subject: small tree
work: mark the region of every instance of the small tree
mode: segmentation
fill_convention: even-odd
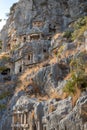
[[[87,73],[85,72],[85,68],[87,65],[84,60],[83,55],[85,55],[83,52],[79,54],[78,57],[74,58],[71,62],[70,65],[72,69],[71,70],[71,79],[67,81],[66,86],[65,84],[64,92],[67,92],[69,94],[74,94],[76,90],[76,88],[81,88],[79,89],[83,90],[87,88]]]

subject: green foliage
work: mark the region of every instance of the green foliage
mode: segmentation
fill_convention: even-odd
[[[17,50],[20,46],[20,42],[19,44],[17,44],[13,46],[11,51]]]
[[[72,59],[70,63],[70,67],[72,68],[71,71],[78,71],[76,72],[83,71],[84,73],[85,70],[85,66],[86,68],[87,64],[84,58],[85,54],[86,56],[87,54],[86,52],[81,52],[77,57]]]
[[[0,100],[4,99],[5,98],[11,94],[8,90],[7,92],[3,92],[0,96]]]
[[[4,104],[0,104],[0,110],[2,110],[6,108],[6,105]]]
[[[83,89],[87,88],[87,75],[80,71],[78,74],[76,72],[72,73],[71,78],[66,84],[64,90],[64,92],[67,92],[69,94],[74,94],[76,89],[76,87],[78,87],[82,90],[85,90]]]
[[[57,58],[60,59],[63,51],[65,47],[63,44],[61,47],[60,45],[60,47],[56,53]]]
[[[64,92],[67,92],[69,94],[74,94],[75,90],[75,86],[74,88],[75,82],[73,80],[69,80],[66,84],[64,88]]]
[[[85,16],[86,17],[82,17],[77,20],[74,24],[74,29],[76,30],[81,28],[86,25],[87,21],[87,17]]]
[[[78,39],[78,41],[82,41],[83,39],[84,32],[87,30],[87,27],[85,26],[83,26],[83,27],[79,29],[74,31],[72,34],[72,40],[75,41],[73,40]]]
[[[87,16],[85,16],[80,18],[72,24],[72,30],[74,31],[68,30],[67,30],[63,33],[63,37],[69,39],[67,40],[75,41],[73,40],[78,39],[80,41],[84,40],[83,39],[83,35],[84,33],[87,29]]]
[[[63,33],[63,37],[68,39],[71,38],[72,34],[72,31],[70,30],[68,30]]]
[[[87,65],[85,61],[84,60],[83,56],[86,55],[85,52],[80,53],[76,58],[75,58],[71,61],[70,65],[73,69],[71,71],[71,79],[67,81],[66,86],[65,84],[64,92],[67,92],[69,94],[74,94],[76,92],[76,88],[80,88],[82,91],[86,89],[87,87],[87,72],[86,74],[85,69]]]
[[[87,16],[80,18],[75,22],[73,26],[74,30],[74,32],[72,34],[72,40],[79,39],[80,42],[83,38],[83,35],[84,33],[87,29]]]
[[[0,66],[0,73],[7,69],[7,67],[5,66]]]

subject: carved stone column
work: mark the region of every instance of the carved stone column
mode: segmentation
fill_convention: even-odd
[[[14,130],[14,127],[12,127],[12,130]]]
[[[12,124],[14,124],[14,113],[12,119]]]
[[[42,34],[40,32],[40,39],[42,39]]]
[[[13,113],[12,120],[12,130],[14,130],[14,126],[13,126],[15,122],[14,116],[15,116]]]
[[[27,117],[25,112],[24,115],[24,124],[27,124]]]
[[[21,124],[23,124],[23,114],[21,114]]]
[[[38,129],[36,130],[41,130],[40,125],[40,121],[38,121]]]

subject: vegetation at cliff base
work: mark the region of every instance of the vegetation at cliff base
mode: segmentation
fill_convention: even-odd
[[[82,41],[84,32],[87,30],[87,16],[83,16],[85,17],[78,18],[75,22],[71,23],[71,27],[68,29],[63,33],[63,37],[68,39],[69,40],[74,41],[75,39],[79,39],[77,40]]]
[[[84,55],[85,51],[84,53],[80,53],[78,57],[77,58],[72,60],[70,64],[71,68],[72,68],[70,74],[71,72],[71,77],[67,82],[65,86],[64,91],[65,92],[69,94],[74,94],[76,92],[76,88],[82,89],[81,90],[81,91],[85,90],[87,87],[87,72],[85,70],[87,67],[87,63],[85,61],[84,57],[85,53]]]

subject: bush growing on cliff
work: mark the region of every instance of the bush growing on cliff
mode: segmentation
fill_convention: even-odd
[[[69,94],[74,94],[76,92],[76,88],[78,88],[82,90],[82,91],[86,89],[87,87],[87,75],[81,72],[78,73],[80,74],[78,74],[74,72],[73,74],[72,72],[71,78],[66,84],[64,89],[64,93],[65,92]]]
[[[68,30],[63,33],[63,37],[68,39],[71,38],[72,34],[72,31],[70,30]]]
[[[20,47],[20,43],[13,45],[12,50],[10,51],[15,51],[16,50]]]
[[[0,96],[0,100],[4,99],[5,98],[8,96],[12,95],[11,94],[8,90],[7,92],[3,92]]]
[[[0,66],[0,73],[7,69],[7,67],[5,66]]]
[[[86,58],[87,52],[83,51],[84,52],[81,52],[77,55],[79,56],[77,56],[71,60],[70,64],[71,72],[73,71],[77,72],[82,71],[85,73],[85,69],[87,65],[87,61]]]
[[[86,25],[87,21],[87,17],[85,16],[86,17],[82,17],[77,20],[74,24],[74,29],[76,30],[81,28]]]
[[[64,49],[64,45],[63,45],[58,49],[57,56],[60,56],[62,53]]]
[[[74,88],[75,82],[73,80],[69,80],[66,84],[64,89],[64,93],[65,92],[69,94],[74,94],[75,90],[75,86]]]
[[[74,94],[76,92],[76,88],[78,88],[82,90],[82,91],[86,89],[87,87],[87,72],[85,71],[87,64],[85,60],[84,59],[85,54],[86,56],[85,52],[81,52],[78,56],[78,57],[75,58],[77,59],[73,59],[70,64],[71,68],[72,68],[71,71],[71,79],[67,81],[66,86],[65,84],[64,92],[68,93],[69,94]]]
[[[6,105],[4,104],[0,104],[0,110],[6,109]]]
[[[84,31],[85,32],[87,29],[87,16],[80,18],[74,23],[73,28],[74,28],[74,32],[72,34],[72,40],[78,39],[80,42],[83,38]]]
[[[85,16],[78,19],[78,20],[71,24],[72,29],[70,30],[71,29],[66,30],[63,34],[63,37],[68,39],[70,41],[74,41],[75,39],[79,39],[77,40],[82,41],[84,32],[87,30],[87,16]]]

